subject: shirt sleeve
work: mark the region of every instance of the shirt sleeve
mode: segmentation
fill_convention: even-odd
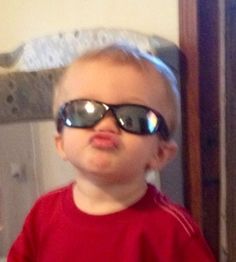
[[[19,235],[11,247],[8,254],[7,261],[10,262],[33,262],[35,257],[34,251],[33,230],[34,232],[32,225],[32,210],[27,217],[24,224],[23,228]]]
[[[205,262],[216,262],[216,260],[213,255],[208,245],[202,235],[200,233],[195,235],[194,235],[188,243],[183,247],[184,249],[183,255],[184,254],[183,262],[200,262],[198,261]]]

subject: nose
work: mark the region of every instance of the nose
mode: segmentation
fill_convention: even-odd
[[[119,133],[120,131],[120,130],[119,126],[115,117],[111,111],[110,109],[105,115],[96,125],[94,129],[96,130],[94,131],[101,131],[106,132]]]

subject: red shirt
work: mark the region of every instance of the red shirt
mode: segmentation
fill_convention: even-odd
[[[26,220],[21,233],[11,248],[8,257],[8,262],[26,262],[30,261],[39,262],[71,262],[75,261],[84,262],[183,262],[208,262],[215,261],[201,233],[196,225],[183,209],[172,204],[152,186],[149,185],[147,192],[143,198],[133,205],[126,209],[112,214],[104,215],[89,215],[81,211],[75,206],[72,195],[72,185],[60,189],[52,192],[40,198],[33,207]]]

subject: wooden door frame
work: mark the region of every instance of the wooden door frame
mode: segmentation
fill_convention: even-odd
[[[236,193],[235,195],[236,187],[236,163],[235,159],[236,153],[236,108],[235,104],[236,98],[236,64],[235,60],[236,54],[236,4],[235,0],[225,0],[225,94],[226,98],[225,113],[225,129],[226,139],[225,143],[226,163],[226,190],[227,188],[226,201],[227,241],[228,246],[226,252],[229,261],[236,261],[236,223],[235,225],[236,217]]]
[[[219,129],[220,110],[219,101],[219,65],[220,61],[219,46],[219,6],[218,1],[212,0],[207,1],[203,0],[179,0],[179,11],[180,49],[182,53],[180,66],[182,78],[182,94],[183,138],[183,150],[185,186],[185,195],[186,205],[194,217],[201,226],[206,237],[212,249],[217,257],[219,252],[219,183],[220,163],[219,156],[220,152]]]

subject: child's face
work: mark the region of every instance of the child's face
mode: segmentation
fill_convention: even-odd
[[[64,127],[63,132],[56,136],[56,144],[59,152],[62,157],[72,163],[80,173],[93,175],[97,178],[112,181],[135,179],[139,177],[144,177],[145,172],[149,169],[160,169],[164,165],[168,158],[166,154],[164,145],[169,143],[163,141],[156,135],[151,135],[145,136],[132,134],[120,129],[115,120],[112,113],[108,112],[106,116],[97,124],[92,128],[72,128]],[[100,101],[109,104],[133,103],[147,106],[152,108],[161,113],[163,116],[166,108],[163,94],[166,84],[162,77],[152,72],[151,74],[144,73],[129,65],[119,65],[101,61],[91,61],[87,62],[80,62],[70,68],[65,77],[63,82],[63,86],[66,91],[66,101],[80,98]]]

